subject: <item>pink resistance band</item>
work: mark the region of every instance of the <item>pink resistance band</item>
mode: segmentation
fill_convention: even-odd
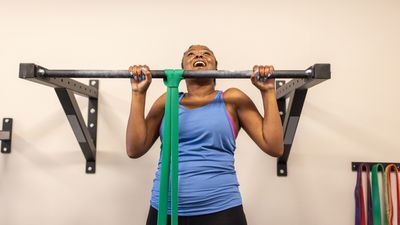
[[[228,116],[230,123],[232,131],[234,135],[235,140],[237,136],[237,135],[234,125],[233,119],[232,118],[230,114],[226,108],[226,112]],[[222,91],[222,101],[223,99],[224,91],[223,93]]]

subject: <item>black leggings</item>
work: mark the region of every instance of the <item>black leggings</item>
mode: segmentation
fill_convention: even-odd
[[[204,215],[194,216],[178,216],[178,225],[247,225],[245,216],[242,205],[241,205],[231,208],[218,212]],[[146,225],[157,225],[157,221],[158,211],[152,207],[150,208],[147,220]],[[167,225],[170,225],[170,215],[168,215]]]

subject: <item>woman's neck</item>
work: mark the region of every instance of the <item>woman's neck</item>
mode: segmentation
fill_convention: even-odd
[[[194,84],[188,85],[187,83],[187,88],[188,94],[187,92],[186,97],[200,97],[200,98],[208,96],[214,93],[215,91],[214,85],[213,84],[209,85],[202,85]]]

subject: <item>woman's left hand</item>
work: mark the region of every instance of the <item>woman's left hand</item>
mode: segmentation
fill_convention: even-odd
[[[261,91],[268,91],[275,90],[275,79],[267,78],[268,76],[274,72],[274,67],[271,65],[264,65],[266,66],[259,65],[255,65],[253,68],[253,73],[251,76],[251,82]]]

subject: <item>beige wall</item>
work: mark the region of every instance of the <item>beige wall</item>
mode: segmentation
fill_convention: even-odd
[[[84,174],[84,159],[53,89],[17,78],[19,62],[33,62],[53,69],[124,69],[133,64],[147,64],[156,69],[179,67],[182,53],[192,43],[208,44],[218,58],[221,69],[251,69],[254,64],[274,64],[276,69],[303,69],[315,63],[322,62],[332,63],[332,79],[309,90],[290,157],[288,177],[276,177],[276,160],[262,153],[242,130],[237,140],[236,166],[248,222],[252,225],[276,224],[325,225],[352,224],[354,220],[353,194],[355,175],[350,168],[351,161],[400,161],[399,145],[400,109],[399,103],[400,1],[369,1],[230,1],[106,1],[12,1],[0,0],[0,62],[2,71],[0,78],[0,117],[14,117],[13,149],[10,155],[0,154],[0,225],[40,224],[45,225],[111,225],[144,225],[149,205],[150,191],[158,157],[159,144],[158,140],[149,153],[138,160],[129,159],[125,153],[125,132],[130,103],[130,86],[128,80],[100,80],[97,174],[91,175]],[[233,86],[243,89],[262,110],[261,99],[257,90],[249,81],[219,80],[216,88],[223,90]],[[154,80],[149,90],[146,111],[154,100],[166,90],[160,80]],[[84,113],[87,109],[86,98],[78,97]],[[180,90],[186,90],[183,81]]]

